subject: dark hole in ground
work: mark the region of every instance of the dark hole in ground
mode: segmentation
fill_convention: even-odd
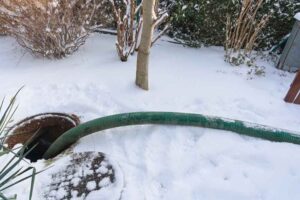
[[[58,137],[64,133],[65,132],[60,131],[58,127],[56,126],[51,126],[47,127],[44,127],[39,130],[37,134],[41,135],[28,144],[27,150],[24,152],[26,152],[29,150],[31,150],[29,154],[25,157],[30,160],[32,161],[30,162],[35,162],[43,157],[44,154],[50,146]]]
[[[6,142],[9,148],[13,148],[18,143],[24,144],[28,144],[26,151],[30,150],[30,153],[25,157],[32,162],[36,162],[37,160],[42,159],[44,154],[53,142],[60,136],[68,130],[78,125],[79,123],[79,118],[74,115],[69,115],[62,113],[44,113],[27,118],[14,125],[9,132],[10,136],[7,138]]]

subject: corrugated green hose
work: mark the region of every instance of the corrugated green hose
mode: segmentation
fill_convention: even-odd
[[[231,131],[243,135],[264,139],[277,142],[285,142],[297,144],[300,144],[300,132],[299,134],[255,124],[240,121],[214,117],[210,117],[198,114],[168,112],[137,112],[135,113],[127,113],[108,116],[100,118],[87,122],[69,130],[59,137],[49,148],[43,156],[44,159],[52,158],[60,153],[69,147],[81,138],[90,134],[104,130],[117,127],[132,125],[154,124],[165,125],[179,125],[200,127]]]

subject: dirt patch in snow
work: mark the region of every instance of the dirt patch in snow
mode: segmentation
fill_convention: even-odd
[[[93,152],[85,152],[81,153],[77,153],[72,155],[70,160],[66,166],[62,169],[55,173],[51,175],[52,181],[47,187],[44,196],[45,200],[54,200],[77,199],[85,199],[91,192],[100,190],[114,183],[115,181],[115,173],[112,165],[108,161],[103,153]]]

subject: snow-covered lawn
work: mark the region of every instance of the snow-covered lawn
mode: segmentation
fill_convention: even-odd
[[[10,38],[0,37],[0,97],[11,95],[21,86],[25,86],[18,98],[19,108],[14,120],[19,120],[25,117],[42,112],[64,112],[79,114],[84,121],[115,113],[139,111],[173,111],[198,113],[247,121],[295,131],[299,131],[300,123],[300,106],[285,103],[283,99],[295,75],[276,70],[270,63],[264,62],[258,63],[265,66],[265,76],[248,75],[249,67],[233,67],[223,62],[223,49],[218,47],[197,49],[187,48],[161,40],[152,50],[150,68],[150,91],[146,92],[139,89],[134,85],[135,73],[135,57],[131,57],[127,63],[121,63],[116,54],[113,36],[103,35],[93,35],[77,53],[63,60],[48,60],[34,57],[24,51]],[[122,192],[122,200],[157,199],[223,199],[237,200],[244,199],[300,199],[299,189],[300,185],[300,146],[283,143],[275,143],[247,137],[242,137],[233,133],[199,128],[159,126],[141,126],[120,128],[94,134],[84,138],[74,147],[74,151],[100,151],[105,153],[117,166],[122,175],[122,186],[117,192]],[[44,187],[49,181],[49,170],[40,174],[36,181],[35,200],[40,200]],[[28,189],[25,183],[15,188],[15,192],[19,192],[19,199],[26,199],[25,193]],[[43,160],[35,164],[39,169],[43,169]],[[90,199],[97,199],[94,194]]]

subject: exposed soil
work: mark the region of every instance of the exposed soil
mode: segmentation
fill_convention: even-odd
[[[104,153],[94,152],[84,152],[80,153],[72,154],[70,162],[60,171],[56,173],[51,175],[51,183],[47,186],[46,191],[44,195],[45,199],[50,200],[63,200],[76,198],[77,199],[85,199],[91,191],[97,191],[114,183],[115,181],[115,174],[114,170],[112,166],[106,159]],[[91,183],[93,187],[89,186]]]

